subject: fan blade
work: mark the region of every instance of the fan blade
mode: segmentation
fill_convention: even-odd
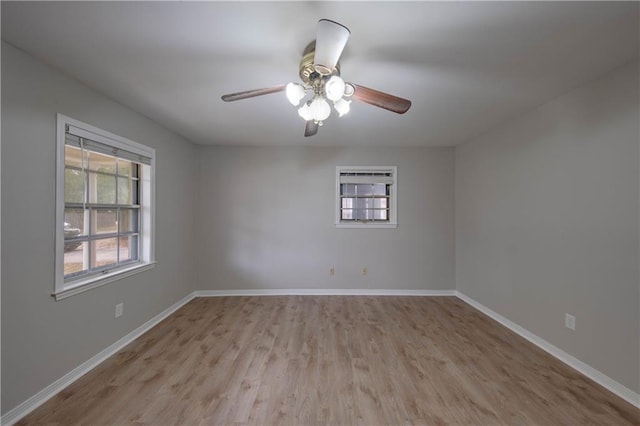
[[[336,22],[322,18],[318,23],[314,57],[314,66],[317,72],[323,75],[328,75],[334,70],[339,59],[344,49],[350,34],[350,30],[346,27]]]
[[[235,93],[223,95],[222,97],[222,101],[229,102],[249,98],[259,96],[280,92],[286,90],[286,85],[282,85],[274,86],[273,87],[251,90]]]
[[[362,86],[351,83],[355,89],[353,96],[354,99],[400,114],[405,113],[411,106],[411,101],[392,95]]]
[[[304,136],[307,137],[313,136],[313,135],[317,134],[319,127],[319,125],[313,120],[307,120],[306,123],[305,128],[305,132]]]

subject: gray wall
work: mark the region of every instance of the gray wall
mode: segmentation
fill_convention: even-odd
[[[457,289],[597,369],[636,392],[640,392],[639,351],[640,344],[639,233],[639,149],[638,62],[616,70],[593,82],[559,98],[504,126],[456,149],[456,275]],[[565,312],[576,316],[576,331],[564,327]]]
[[[2,409],[4,413],[19,404],[194,290],[194,235],[193,218],[196,195],[193,184],[196,178],[194,168],[196,151],[193,145],[142,116],[110,100],[81,84],[68,78],[3,42],[2,49],[2,307]],[[157,153],[156,236],[156,256],[158,263],[154,269],[58,302],[51,297],[54,281],[55,176],[56,112],[61,113],[155,148]],[[114,320],[114,305],[124,301],[124,316]]]
[[[296,147],[199,147],[199,243],[198,276],[201,289],[316,288],[347,289],[454,289],[454,233],[453,148],[364,148],[360,149]],[[394,229],[336,229],[334,224],[335,186],[335,169],[337,165],[356,166],[361,165],[398,166],[398,227]],[[361,267],[368,267],[368,276],[361,276]],[[335,276],[328,275],[330,266],[335,267]]]

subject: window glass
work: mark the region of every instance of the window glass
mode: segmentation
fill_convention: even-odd
[[[88,167],[88,153],[85,151],[83,151],[79,148],[73,146],[65,145],[65,165],[68,167],[74,167],[78,169],[82,169]]]
[[[132,180],[128,178],[124,177],[118,177],[117,180],[118,193],[117,194],[117,204],[133,204],[132,195]]]
[[[89,170],[105,173],[116,174],[116,158],[112,156],[105,155],[95,152],[89,151]]]
[[[117,159],[118,175],[123,176],[133,176],[132,171],[134,167],[134,163],[130,161],[122,159]]]
[[[64,249],[64,276],[75,275],[79,273],[86,272],[87,263],[85,261],[85,257],[88,253],[88,242],[75,241],[77,242],[65,242]]]
[[[85,218],[84,209],[80,208],[65,208],[64,225],[64,234],[65,240],[68,239],[86,235],[85,226]]]
[[[116,177],[112,175],[99,174],[95,173],[90,173],[90,178],[91,182],[90,189],[90,194],[95,194],[95,197],[91,197],[92,202],[94,198],[97,204],[116,204]]]
[[[118,242],[119,246],[119,262],[125,262],[139,259],[138,258],[138,236],[134,235],[129,235],[131,236],[120,237]]]
[[[120,233],[138,232],[138,209],[132,209],[122,208],[118,210],[120,211],[118,224]]]
[[[85,174],[83,171],[74,169],[65,169],[64,176],[65,174],[65,202],[70,203],[80,203],[84,202],[85,178]]]
[[[356,194],[356,185],[354,184],[343,184],[341,185],[342,189],[342,195],[351,196],[355,196]]]
[[[96,208],[91,210],[92,234],[109,234],[117,232],[117,209],[100,209]]]
[[[372,194],[375,195],[388,195],[388,186],[384,184],[375,184],[373,185],[372,186]]]
[[[92,269],[117,264],[117,238],[108,238],[104,239],[93,240],[91,243],[92,258],[91,265]]]

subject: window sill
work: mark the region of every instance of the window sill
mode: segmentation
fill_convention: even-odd
[[[339,223],[335,224],[336,229],[337,228],[392,228],[397,228],[397,224],[393,223],[372,223],[360,222],[358,223]]]
[[[105,275],[95,276],[74,282],[73,285],[52,295],[58,301],[62,300],[67,298],[101,286],[142,272],[154,268],[156,261],[140,264],[139,264],[126,268],[117,270]]]

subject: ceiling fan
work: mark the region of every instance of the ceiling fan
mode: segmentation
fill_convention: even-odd
[[[285,91],[287,98],[294,106],[298,106],[309,93],[310,96],[298,110],[299,115],[306,121],[304,137],[312,136],[317,133],[318,129],[331,114],[330,101],[340,117],[349,112],[351,100],[353,99],[400,114],[404,113],[411,107],[411,101],[392,95],[362,86],[344,81],[340,76],[340,69],[339,60],[348,39],[350,32],[348,28],[336,22],[326,19],[321,19],[318,23],[316,40],[311,42],[305,49],[300,63],[299,74],[303,84],[293,82],[276,86],[223,95],[221,100],[228,102]]]

